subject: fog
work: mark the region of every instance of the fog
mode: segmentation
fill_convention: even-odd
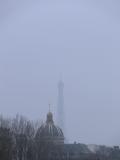
[[[66,123],[67,137],[70,143],[76,141],[80,143],[93,144],[118,145],[120,144],[120,97],[120,44],[120,12],[119,8],[120,4],[119,0],[90,0],[78,0],[73,1],[61,0],[56,1],[54,0],[33,0],[35,1],[22,0],[19,2],[16,0],[1,0],[0,3],[0,113],[6,116],[15,116],[16,113],[22,114],[31,119],[41,119],[45,120],[48,109],[48,104],[51,103],[51,110],[56,118],[57,98],[57,86],[60,79],[64,80],[64,91]]]

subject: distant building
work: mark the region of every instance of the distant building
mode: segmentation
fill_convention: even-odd
[[[65,125],[64,110],[64,85],[63,81],[60,80],[58,84],[58,101],[57,114],[57,118],[58,124],[63,131],[65,135]]]
[[[120,147],[118,146],[114,146],[114,150],[120,150]]]

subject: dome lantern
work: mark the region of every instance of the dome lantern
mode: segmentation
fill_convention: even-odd
[[[53,115],[50,111],[47,115],[47,118],[46,123],[54,123],[53,120]]]

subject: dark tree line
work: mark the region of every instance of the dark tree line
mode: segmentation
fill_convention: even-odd
[[[35,143],[35,137],[37,130],[40,126],[41,123],[35,122],[30,121],[25,118],[22,116],[17,115],[14,119],[6,119],[1,116],[0,117],[0,160],[35,160],[37,153],[36,155],[37,149],[35,148],[38,148],[37,143]]]

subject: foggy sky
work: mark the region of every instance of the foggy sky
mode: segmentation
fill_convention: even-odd
[[[54,0],[22,0],[19,2],[16,0],[1,0],[0,3],[0,113],[6,116],[15,116],[16,113],[22,114],[32,119],[41,119],[45,120],[47,111],[48,113],[48,104],[51,103],[51,109],[56,118],[57,96],[57,86],[59,79],[63,80],[65,85],[64,92],[65,103],[66,125],[67,135],[70,142],[76,141],[81,143],[92,144],[120,145],[120,70],[120,2],[117,0],[85,0],[77,0],[73,1],[61,0],[56,1]]]

